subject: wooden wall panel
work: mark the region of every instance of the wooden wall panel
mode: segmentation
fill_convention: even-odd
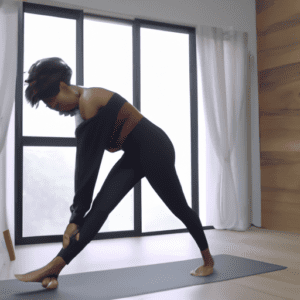
[[[262,219],[262,227],[267,229],[300,233],[300,0],[256,0],[256,16],[257,38],[259,99],[259,123],[261,167]]]

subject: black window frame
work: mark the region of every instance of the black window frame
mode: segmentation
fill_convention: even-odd
[[[133,105],[140,111],[141,86],[140,83],[141,78],[140,53],[140,28],[147,28],[189,34],[190,74],[190,92],[191,130],[191,162],[192,182],[191,186],[192,192],[192,208],[199,216],[198,155],[198,123],[197,82],[196,39],[196,31],[195,27],[184,26],[141,19],[130,20],[85,13],[81,10],[63,8],[59,7],[28,3],[23,2],[18,17],[18,69],[16,89],[15,132],[15,245],[41,244],[48,243],[61,243],[63,234],[55,235],[22,237],[23,221],[23,148],[26,146],[76,147],[77,143],[75,138],[35,137],[24,137],[22,133],[23,123],[23,96],[24,80],[23,76],[24,48],[24,12],[28,13],[72,19],[76,20],[76,85],[84,86],[83,73],[84,70],[83,65],[84,61],[83,48],[83,26],[84,16],[89,16],[101,19],[107,19],[116,22],[131,24],[133,28]],[[109,232],[97,233],[93,240],[98,240],[129,237],[138,237],[188,232],[188,229],[168,230],[142,233],[142,226],[141,193],[141,180],[134,186],[134,230],[130,231]],[[204,226],[203,230],[216,229],[212,226]]]

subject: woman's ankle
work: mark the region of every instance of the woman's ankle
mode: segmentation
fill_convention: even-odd
[[[50,265],[54,270],[59,271],[59,274],[66,265],[65,261],[60,257],[58,256],[59,257],[55,257],[50,263]]]
[[[203,251],[201,251],[202,256],[204,261],[204,265],[207,266],[214,266],[214,262],[213,258],[210,253],[209,248],[208,248]]]
[[[214,262],[213,261],[211,262],[206,262],[205,261],[204,266],[208,266],[213,267],[214,266]]]

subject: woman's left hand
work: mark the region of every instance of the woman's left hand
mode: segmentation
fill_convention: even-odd
[[[79,237],[80,235],[78,227],[78,225],[74,223],[69,223],[67,227],[63,236],[63,248],[66,249],[70,242],[70,238],[74,235],[76,234],[76,240],[79,241]]]

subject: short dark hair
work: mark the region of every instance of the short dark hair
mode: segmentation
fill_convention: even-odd
[[[29,76],[25,81],[29,84],[25,91],[26,100],[30,103],[33,108],[36,103],[38,108],[40,100],[44,100],[46,103],[46,99],[54,97],[59,94],[60,90],[60,83],[61,81],[70,86],[70,82],[72,75],[72,70],[61,58],[57,57],[52,57],[39,60],[33,64],[28,72]]]

